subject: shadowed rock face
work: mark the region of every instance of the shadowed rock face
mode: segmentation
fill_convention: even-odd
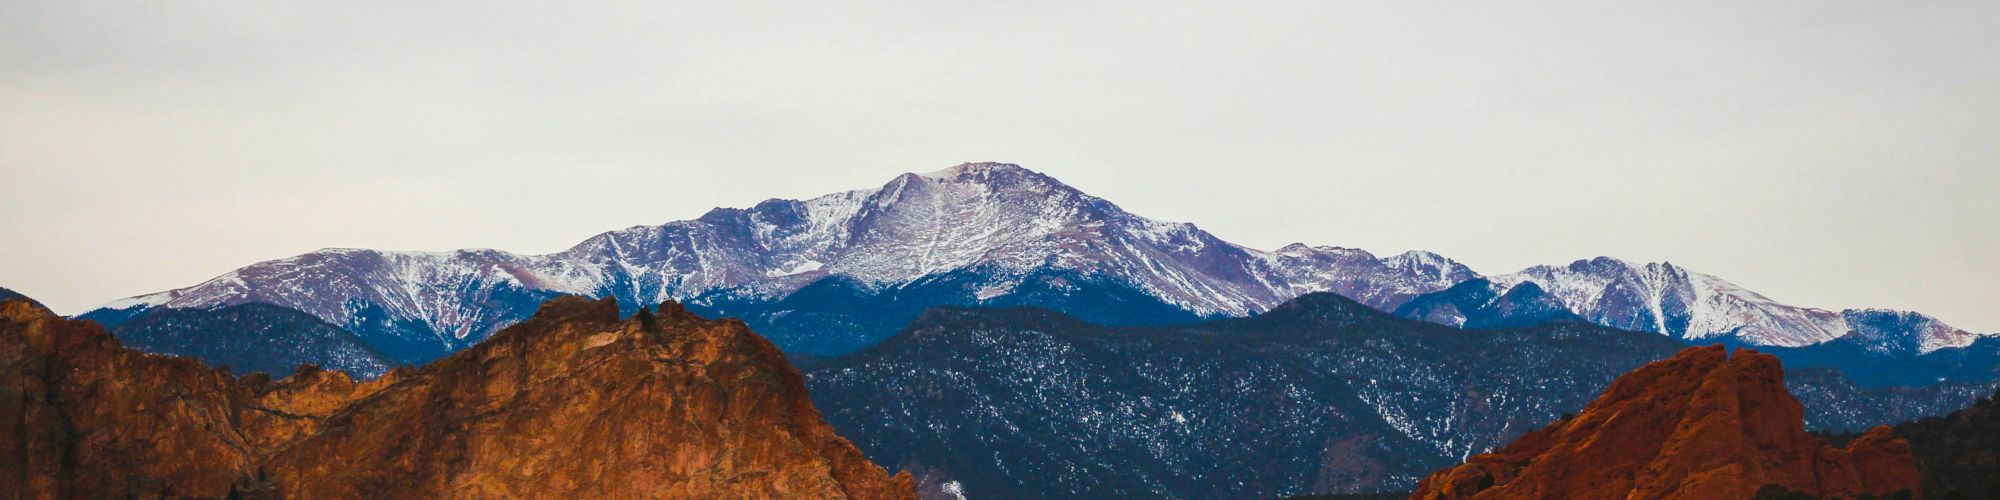
[[[332,498],[585,497],[621,498],[704,497],[912,498],[915,490],[907,473],[891,477],[827,427],[807,398],[799,375],[774,347],[736,321],[704,321],[669,303],[660,317],[645,313],[621,322],[615,302],[565,299],[547,303],[532,320],[500,332],[486,342],[418,370],[400,369],[372,382],[358,383],[342,373],[306,367],[279,381],[258,374],[238,379],[190,360],[129,351],[91,322],[65,320],[16,300],[0,303],[0,421],[22,425],[0,425],[0,491],[19,491],[27,498],[194,497]]]
[[[1918,493],[1920,480],[1907,442],[1885,427],[1873,429],[1840,450],[1804,432],[1801,405],[1784,389],[1782,369],[1776,357],[1741,349],[1731,358],[1720,345],[1688,349],[1667,360],[1652,363],[1623,376],[1579,414],[1528,434],[1495,452],[1474,456],[1465,464],[1435,473],[1421,483],[1413,498],[1748,498],[1766,484],[1818,496],[1850,497],[1865,494],[1883,495],[1903,490]]]
[[[96,498],[181,496],[212,497],[227,495],[237,480],[254,473],[257,458],[246,434],[230,421],[232,414],[244,407],[238,384],[225,372],[209,369],[189,359],[152,356],[125,349],[94,323],[65,321],[23,300],[0,301],[0,423],[0,491],[19,491],[21,498]]]

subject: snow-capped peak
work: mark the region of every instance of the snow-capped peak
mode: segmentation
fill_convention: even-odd
[[[197,285],[106,304],[117,310],[139,306],[214,307],[246,302],[268,302],[308,312],[338,325],[427,330],[440,345],[461,346],[533,311],[514,310],[556,294],[617,297],[623,304],[647,304],[716,294],[776,300],[816,281],[834,276],[878,291],[948,274],[971,276],[980,301],[997,299],[1037,272],[1052,271],[1117,283],[1199,316],[1252,314],[1306,293],[1331,291],[1386,311],[1418,297],[1482,276],[1460,263],[1423,250],[1381,257],[1360,249],[1292,244],[1270,252],[1234,245],[1191,224],[1147,219],[1032,170],[1008,163],[967,163],[928,173],[900,175],[879,186],[800,200],[769,199],[749,208],[718,208],[695,219],[604,232],[557,254],[521,255],[487,249],[429,252],[330,249],[251,265]],[[1786,306],[1717,278],[1664,263],[1633,264],[1606,256],[1559,266],[1539,266],[1491,279],[1500,288],[1533,281],[1582,318],[1613,327],[1660,332],[1691,340],[1733,335],[1754,343],[1793,346],[1823,342],[1849,334],[1848,320],[1839,312]],[[1924,349],[1961,344],[1962,331],[1950,330],[1923,341]]]
[[[713,294],[778,298],[829,275],[881,290],[945,273],[965,272],[980,276],[981,300],[993,298],[1033,273],[1053,270],[1126,284],[1161,301],[1200,315],[1242,315],[1267,309],[1303,293],[1332,290],[1385,309],[1419,294],[1440,290],[1476,274],[1453,261],[1417,251],[1380,260],[1360,250],[1297,246],[1273,254],[1222,241],[1192,224],[1150,220],[1017,164],[965,163],[934,172],[900,175],[876,188],[835,193],[804,200],[768,200],[746,209],[718,208],[695,219],[604,232],[555,255],[519,255],[493,250],[419,252],[331,249],[254,264],[217,279],[172,292],[144,296],[113,304],[211,307],[258,300],[298,309],[341,325],[422,324],[448,346],[472,341],[526,313],[499,309],[553,294],[613,296],[630,305]]]
[[[1015,164],[995,162],[969,162],[942,169],[929,172],[910,174],[924,178],[936,180],[987,179],[1004,176],[1015,175],[1030,175],[1038,177],[1046,177],[1041,174]]]
[[[1383,259],[1384,263],[1393,269],[1431,278],[1440,281],[1460,282],[1479,277],[1477,273],[1460,263],[1428,251],[1413,250]]]
[[[1417,295],[1441,291],[1466,280],[1480,278],[1479,274],[1460,263],[1428,252],[1413,251],[1380,259],[1366,250],[1331,246],[1310,246],[1296,242],[1272,252],[1257,252],[1265,264],[1278,275],[1277,281],[1287,284],[1291,296],[1320,291],[1331,291],[1379,309],[1391,310]]]
[[[1845,334],[1837,313],[1781,304],[1716,277],[1687,270],[1668,263],[1633,264],[1610,256],[1576,261],[1566,266],[1535,266],[1513,274],[1492,277],[1493,282],[1508,287],[1524,282],[1535,282],[1584,319],[1609,326],[1662,333],[1689,340],[1735,335],[1749,342],[1768,345],[1799,346],[1827,341]]]

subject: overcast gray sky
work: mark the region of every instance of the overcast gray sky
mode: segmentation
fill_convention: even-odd
[[[708,209],[881,185],[896,174],[983,160],[1022,163],[1151,218],[1194,222],[1226,239],[1267,250],[1295,241],[1393,251],[1432,249],[1492,274],[1600,255],[1687,265],[1799,306],[1913,308],[1974,331],[2000,331],[2000,6],[1997,2],[1501,2],[1434,3],[824,2],[545,6],[537,2],[128,2],[4,0],[0,14],[0,282],[70,313],[124,296],[184,286],[256,261],[332,246],[432,250],[485,246],[533,254],[559,250],[600,231],[695,217]]]

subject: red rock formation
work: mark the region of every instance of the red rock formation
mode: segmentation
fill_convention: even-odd
[[[124,349],[95,323],[68,321],[20,300],[0,303],[0,455],[0,479],[0,490],[21,492],[20,498],[95,498],[183,496],[212,497],[226,496],[238,479],[254,473],[256,458],[250,440],[232,423],[234,380],[225,372],[206,368],[193,360],[149,355]]]
[[[68,321],[20,301],[0,302],[0,490],[24,498],[190,497],[369,498],[499,497],[914,498],[910,475],[890,476],[827,426],[807,399],[800,375],[773,346],[738,322],[703,320],[669,303],[658,318],[648,314],[620,322],[615,302],[562,298],[545,305],[535,318],[421,370],[401,370],[376,381],[357,383],[344,374],[307,367],[280,381],[257,375],[237,379],[191,360],[127,351],[93,322]]]
[[[1774,485],[1818,496],[1840,498],[1908,490],[1917,494],[1920,480],[1907,443],[1885,427],[1874,429],[1842,450],[1804,432],[1801,404],[1784,388],[1782,367],[1775,357],[1739,348],[1732,359],[1721,346],[1690,348],[1669,359],[1652,363],[1616,379],[1608,390],[1576,416],[1528,434],[1497,451],[1472,457],[1466,464],[1436,472],[1422,482],[1412,499],[1472,498],[1750,498],[1761,486]]]

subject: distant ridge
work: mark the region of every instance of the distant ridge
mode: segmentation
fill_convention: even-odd
[[[1071,497],[1280,498],[1294,495],[1409,491],[1426,473],[1455,464],[1584,406],[1618,375],[1687,348],[1679,339],[1570,321],[1530,326],[1467,330],[1399,318],[1334,293],[1307,294],[1256,316],[1168,326],[1108,327],[1042,308],[937,308],[925,313],[896,336],[846,357],[815,361],[806,374],[813,399],[830,421],[874,460],[912,470],[922,491],[952,483],[968,497]],[[1804,418],[1818,431],[1844,431],[1951,411],[1991,392],[1993,385],[1862,389],[1832,370],[1785,377],[1790,391],[1802,393]]]
[[[265,303],[246,303],[211,309],[164,309],[121,324],[110,331],[127,347],[149,352],[192,357],[212,366],[226,366],[239,374],[262,372],[278,378],[288,375],[299,365],[312,365],[348,373],[362,379],[374,379],[396,365],[353,334],[305,313]]]

